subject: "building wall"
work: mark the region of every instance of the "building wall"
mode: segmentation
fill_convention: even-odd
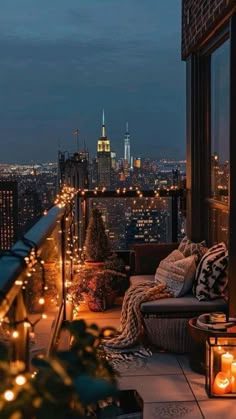
[[[98,187],[101,188],[105,187],[108,190],[110,190],[111,184],[111,161],[110,152],[99,152],[97,153],[98,167]]]
[[[195,50],[210,36],[212,31],[217,27],[223,25],[225,20],[236,10],[236,0],[182,0],[182,58],[185,59]]]
[[[18,189],[16,181],[0,181],[0,250],[4,251],[10,249],[17,239],[18,227]]]

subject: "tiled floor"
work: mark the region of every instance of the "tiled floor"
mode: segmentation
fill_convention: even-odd
[[[180,418],[189,419],[198,419],[202,418],[211,419],[236,419],[236,399],[209,399],[205,390],[205,377],[192,371],[189,366],[187,356],[170,354],[161,352],[163,353],[154,353],[150,358],[137,358],[133,361],[123,362],[119,366],[119,385],[120,389],[137,389],[144,402],[144,419],[176,419]],[[120,306],[102,313],[94,313],[86,310],[86,307],[82,307],[78,316],[83,318],[89,322],[94,322],[100,326],[108,326],[119,327]]]

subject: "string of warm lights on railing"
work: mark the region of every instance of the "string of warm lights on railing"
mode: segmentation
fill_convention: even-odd
[[[41,271],[41,288],[40,295],[38,299],[38,303],[42,310],[37,319],[33,321],[27,316],[18,320],[10,320],[7,313],[3,318],[0,318],[0,325],[6,333],[6,336],[12,340],[13,346],[21,337],[19,326],[23,324],[25,328],[29,329],[29,338],[35,339],[35,328],[41,319],[46,319],[48,315],[44,312],[45,304],[45,300],[44,295],[48,288],[46,284],[45,271],[45,261],[38,254],[38,250],[36,244],[23,236],[22,241],[26,248],[17,248],[5,252],[1,252],[0,257],[13,257],[18,259],[25,270],[22,278],[15,279],[15,285],[19,286],[24,292],[30,279],[36,271],[35,266],[39,264]],[[71,223],[64,232],[67,237],[67,246],[66,255],[72,263],[76,263],[80,260],[79,255],[79,250],[76,245],[78,241],[78,236],[74,235],[71,228],[73,217],[73,210],[72,203],[78,191],[74,188],[68,187],[64,187],[61,193],[56,197],[55,204],[60,208],[66,208],[68,205],[68,211],[65,211],[64,218],[67,223],[71,219]],[[12,385],[3,392],[2,396],[6,403],[15,400],[20,389],[25,386],[30,379],[34,378],[37,372],[29,373],[26,370],[26,365],[21,361],[16,359],[10,362],[9,371],[13,378]],[[8,308],[10,308],[7,296],[0,292],[0,305],[5,299]],[[70,286],[71,282],[66,280],[66,289]],[[43,215],[47,215],[48,211],[46,209]],[[65,263],[71,263],[69,261]]]
[[[152,190],[142,190],[138,187],[118,188],[112,191],[108,190],[104,187],[100,188],[96,187],[93,189],[80,188],[78,189],[68,186],[64,186],[61,191],[61,193],[56,196],[55,204],[60,208],[63,208],[69,205],[69,209],[68,213],[70,213],[72,209],[72,203],[76,195],[80,198],[87,199],[85,198],[100,197],[111,197],[144,198],[152,198],[171,197],[180,196],[182,193],[184,191],[176,186],[171,186],[168,188],[156,188]],[[82,249],[78,249],[74,244],[78,241],[78,237],[74,235],[73,237],[67,232],[68,249],[66,250],[66,254],[70,261],[66,261],[66,265],[69,265],[71,261],[71,263],[80,264],[81,258]],[[66,214],[65,221],[69,221],[69,218]]]
[[[72,202],[76,195],[80,198],[95,197],[109,196],[116,197],[136,197],[140,198],[147,197],[151,197],[156,198],[177,196],[182,194],[183,191],[184,190],[176,186],[171,186],[168,188],[156,188],[152,190],[142,190],[138,187],[118,188],[112,191],[105,188],[106,187],[100,188],[96,187],[93,189],[77,189],[72,187],[64,186],[60,194],[57,194],[54,204],[61,208],[65,207]],[[44,213],[46,216],[47,212],[45,209]]]
[[[1,257],[13,257],[19,259],[21,264],[25,267],[25,274],[24,272],[25,279],[15,279],[15,285],[20,286],[24,292],[28,283],[34,272],[36,272],[35,266],[39,264],[41,271],[41,290],[40,295],[38,299],[38,303],[42,309],[42,313],[36,321],[32,322],[28,317],[24,317],[23,319],[15,321],[10,321],[7,315],[0,319],[0,326],[6,326],[8,330],[7,335],[14,339],[19,338],[19,332],[17,328],[20,324],[24,324],[24,326],[31,329],[28,335],[32,338],[36,337],[35,336],[35,327],[38,322],[42,319],[46,319],[48,317],[44,311],[45,300],[44,296],[45,292],[48,288],[46,284],[44,261],[38,254],[38,250],[36,244],[30,240],[25,237],[22,237],[21,241],[30,249],[27,256],[25,256],[26,249],[20,248],[16,248],[12,250],[1,252]],[[8,298],[5,294],[1,293],[0,298],[1,302],[4,301],[8,302]]]
[[[64,186],[62,189],[61,193],[56,195],[56,200],[55,198],[54,204],[61,208],[65,207],[66,205],[71,203],[71,202],[74,198],[77,192],[77,191],[75,188],[67,186]]]
[[[105,188],[106,187],[100,188],[96,187],[92,190],[88,189],[80,189],[76,190],[78,197],[82,197],[86,198],[88,195],[89,197],[96,196],[108,195],[117,196],[125,196],[130,197],[136,196],[141,198],[147,196],[155,197],[157,198],[163,196],[172,196],[176,194],[181,194],[182,190],[176,186],[171,186],[168,188],[156,188],[152,190],[142,190],[138,187],[118,188],[112,191]]]

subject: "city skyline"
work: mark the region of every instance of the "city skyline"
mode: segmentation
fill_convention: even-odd
[[[101,110],[105,107],[107,132],[113,150],[123,156],[123,139],[125,123],[129,120],[129,128],[132,135],[132,155],[151,156],[155,152],[157,158],[174,156],[185,159],[185,73],[180,51],[181,2],[169,0],[165,2],[150,0],[148,5],[139,0],[129,0],[121,5],[115,0],[108,0],[88,2],[71,0],[65,4],[60,0],[55,5],[44,0],[39,4],[32,5],[28,0],[23,0],[20,11],[15,0],[10,0],[3,8],[0,18],[0,25],[2,60],[0,71],[0,84],[1,90],[0,107],[1,111],[0,134],[1,163],[22,163],[55,160],[58,148],[72,152],[76,151],[76,142],[72,132],[78,127],[80,134],[80,144],[87,144],[91,156],[95,155],[97,138],[100,132]]]

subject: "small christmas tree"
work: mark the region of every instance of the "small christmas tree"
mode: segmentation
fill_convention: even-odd
[[[99,210],[96,207],[92,212],[92,216],[90,219],[89,224],[87,228],[85,242],[85,256],[87,261],[96,262],[102,262],[109,256],[110,252],[110,248],[107,236],[105,232],[105,228],[101,214]]]

